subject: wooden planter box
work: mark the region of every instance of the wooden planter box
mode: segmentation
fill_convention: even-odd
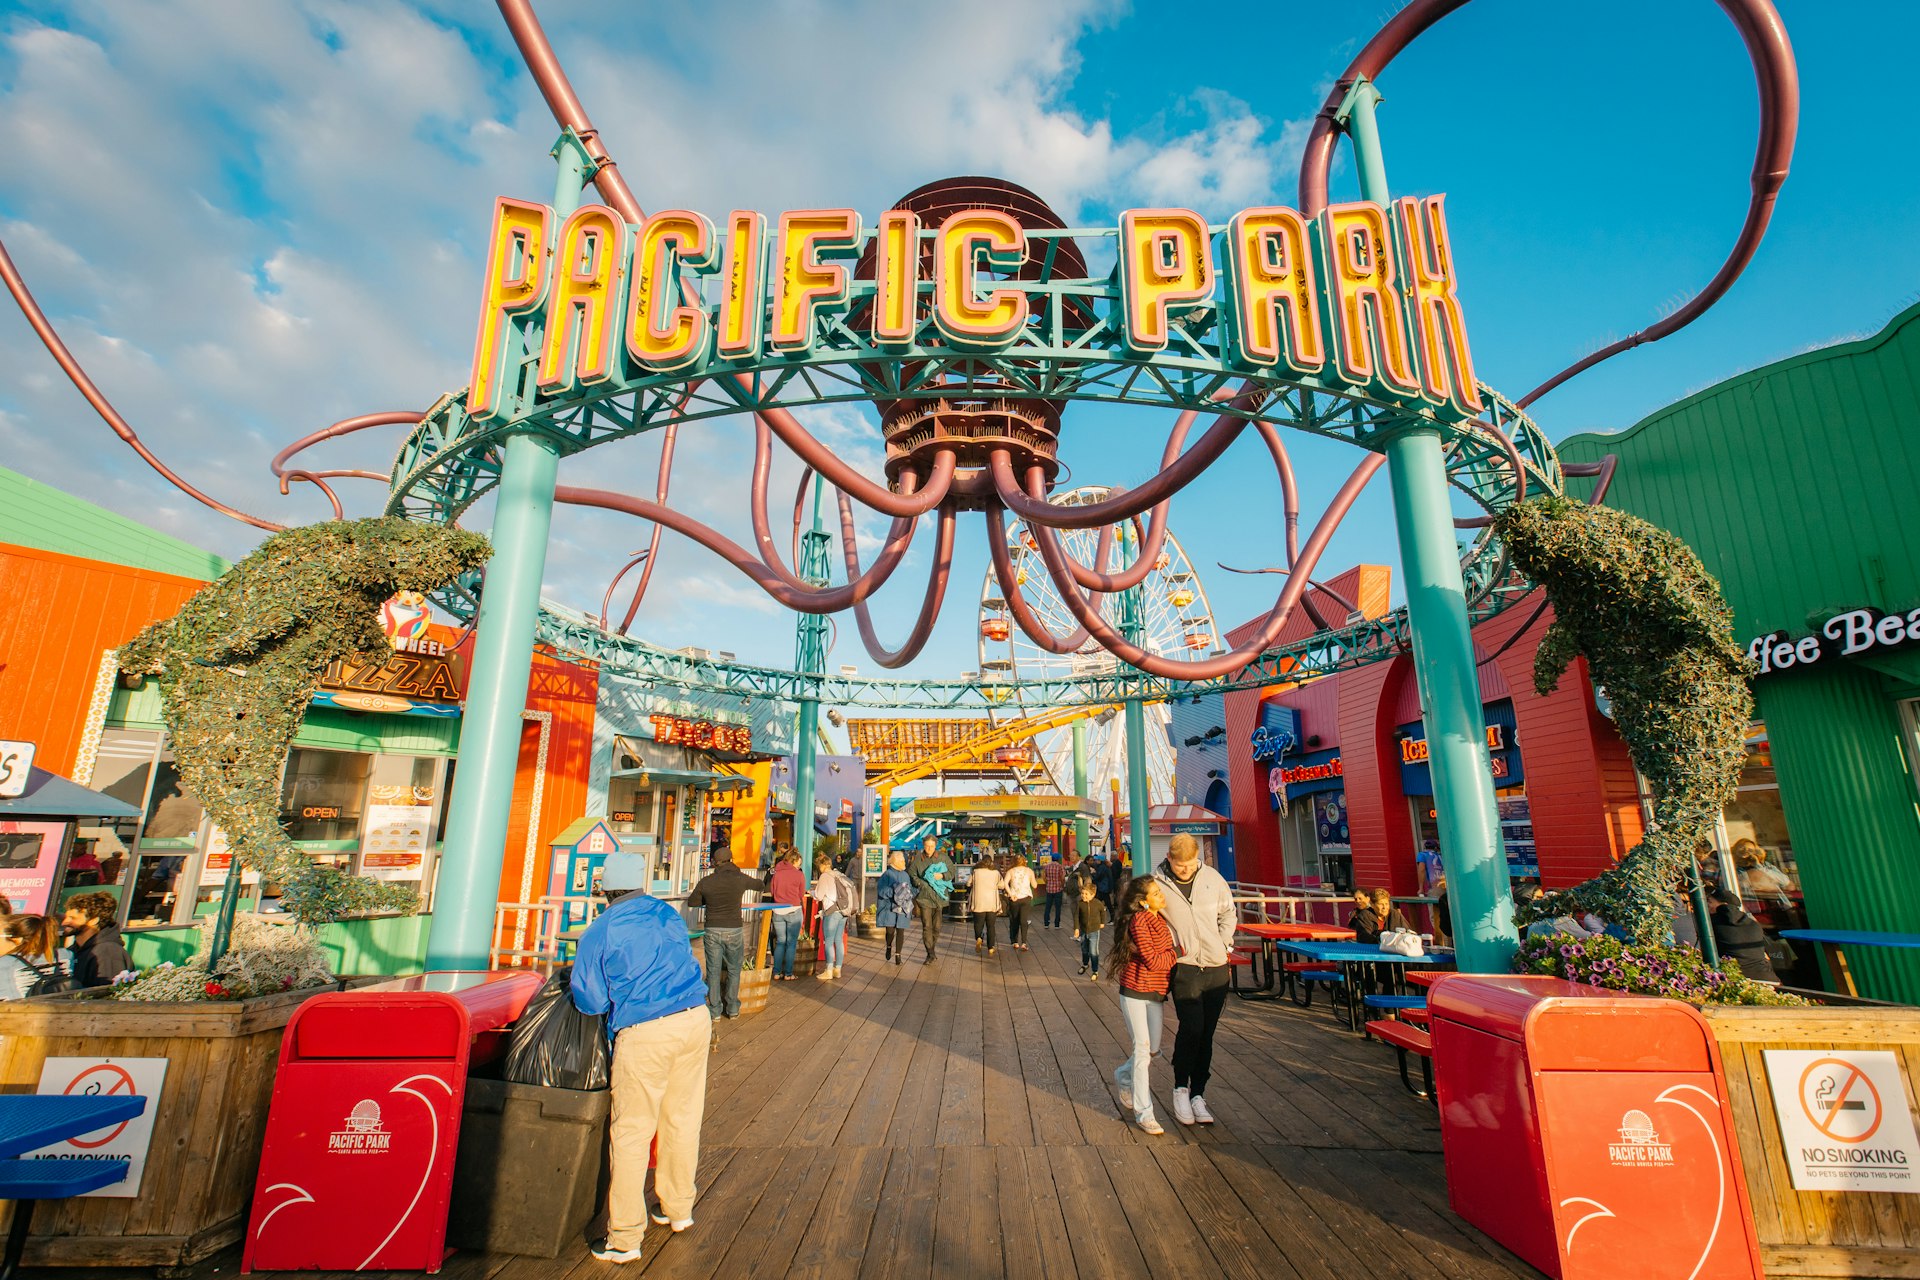
[[[1884,1050],[1897,1054],[1906,1082],[1906,1097],[1886,1103],[1915,1108],[1915,1082],[1920,1079],[1920,1009],[1859,1006],[1784,1008],[1712,1006],[1701,1009],[1716,1037],[1726,1073],[1732,1122],[1738,1138],[1767,1276],[1775,1280],[1785,1277],[1920,1277],[1920,1195],[1864,1192],[1796,1191],[1792,1186],[1763,1054],[1768,1049],[1829,1049]]]
[[[241,1240],[260,1158],[282,1033],[295,1008],[312,996],[338,988],[326,986],[235,1002],[143,1003],[64,997],[0,1003],[0,1092],[33,1093],[48,1057],[168,1058],[169,1064],[157,1111],[140,1196],[131,1199],[103,1198],[42,1202],[36,1209],[24,1259],[28,1265],[187,1267]]]

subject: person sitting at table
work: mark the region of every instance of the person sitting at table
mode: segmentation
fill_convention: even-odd
[[[1391,896],[1387,888],[1376,888],[1371,894],[1371,907],[1381,932],[1396,930],[1410,930],[1411,926],[1402,912],[1392,904]]]
[[[1779,978],[1767,953],[1767,936],[1761,922],[1717,885],[1707,890],[1713,937],[1721,958],[1734,960],[1744,976],[1759,982],[1777,985]]]
[[[1355,889],[1353,893],[1354,910],[1350,913],[1345,926],[1354,931],[1356,942],[1373,945],[1378,943],[1382,929],[1382,921],[1375,909],[1372,893],[1365,889]]]

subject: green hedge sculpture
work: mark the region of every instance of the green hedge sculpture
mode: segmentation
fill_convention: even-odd
[[[174,618],[151,625],[118,651],[122,672],[157,678],[181,780],[226,835],[238,862],[283,887],[283,907],[305,925],[356,914],[417,908],[415,891],[322,867],[296,848],[278,820],[282,775],[292,744],[324,672],[336,658],[359,664],[382,662],[393,651],[378,622],[381,604],[401,589],[435,590],[485,563],[492,552],[485,537],[456,529],[385,517],[310,525],[279,532],[188,600]]]
[[[1667,940],[1673,894],[1686,875],[1696,842],[1708,833],[1736,787],[1752,712],[1748,662],[1731,638],[1731,613],[1718,584],[1685,542],[1631,514],[1560,498],[1536,498],[1507,509],[1494,525],[1516,566],[1543,589],[1556,615],[1535,656],[1535,687],[1544,697],[1578,655],[1586,657],[1595,681],[1611,699],[1615,725],[1652,793],[1653,819],[1642,842],[1600,877],[1522,907],[1519,922],[1591,911],[1645,945]]]

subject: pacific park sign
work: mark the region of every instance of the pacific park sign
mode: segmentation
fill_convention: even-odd
[[[561,219],[550,206],[503,196],[495,202],[467,407],[469,416],[494,420],[512,413],[524,356],[536,357],[532,392],[539,400],[719,364],[745,369],[811,353],[829,323],[857,313],[863,342],[902,359],[935,344],[990,356],[1018,345],[1042,316],[1059,283],[1006,278],[1028,261],[1030,233],[1010,214],[994,209],[961,210],[932,228],[907,209],[883,212],[871,233],[851,209],[790,211],[771,222],[759,212],[733,211],[719,228],[699,213],[669,209],[632,226],[606,205],[587,204]],[[1222,327],[1220,360],[1231,372],[1257,379],[1317,379],[1459,420],[1483,412],[1458,295],[1443,196],[1333,205],[1312,219],[1281,205],[1245,209],[1217,227],[1189,209],[1136,209],[1123,214],[1114,233],[1118,247],[1113,283],[1077,281],[1080,290],[1105,289],[1112,300],[1111,326],[1128,356],[1148,361],[1177,341],[1176,325],[1217,315]],[[539,333],[523,356],[516,346],[524,322],[538,322]],[[872,242],[872,278],[855,280],[853,268]]]

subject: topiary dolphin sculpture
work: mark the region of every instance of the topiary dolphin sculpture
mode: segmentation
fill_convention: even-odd
[[[1643,840],[1613,867],[1592,880],[1522,906],[1519,922],[1590,910],[1644,944],[1667,941],[1675,885],[1687,872],[1688,858],[1736,787],[1752,710],[1748,661],[1733,642],[1728,607],[1716,582],[1685,542],[1631,514],[1560,498],[1538,498],[1510,507],[1494,524],[1515,565],[1543,589],[1556,614],[1535,656],[1535,688],[1548,695],[1576,656],[1586,656],[1594,678],[1611,699],[1614,720],[1636,766],[1651,786],[1653,818]]]
[[[383,517],[309,525],[277,533],[190,599],[173,618],[149,626],[118,651],[122,672],[157,678],[181,780],[226,835],[239,862],[283,886],[285,907],[306,924],[374,910],[413,910],[414,891],[322,868],[295,847],[278,820],[282,773],[293,741],[323,674],[333,661],[381,663],[392,650],[378,622],[381,604],[401,589],[434,590],[483,565],[492,552],[485,537],[458,529]]]

